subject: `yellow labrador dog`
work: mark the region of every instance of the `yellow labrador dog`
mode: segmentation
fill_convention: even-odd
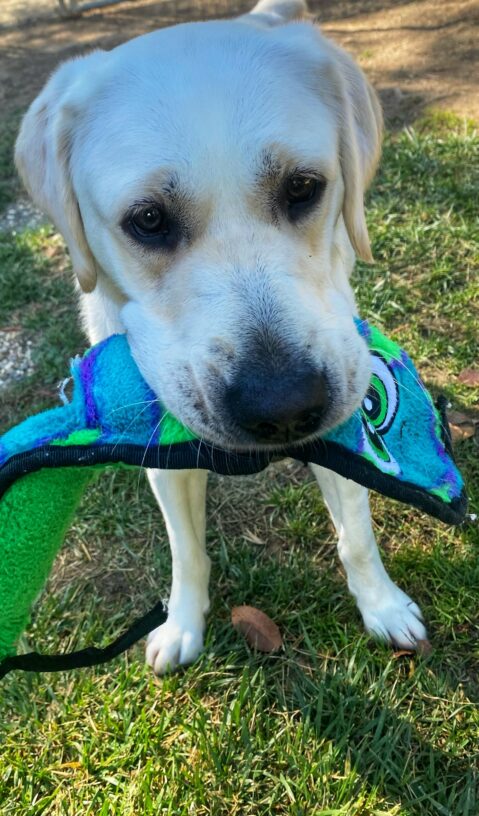
[[[47,212],[66,240],[79,286],[85,323],[92,344],[115,332],[127,332],[133,353],[146,380],[172,414],[204,438],[222,447],[276,446],[320,434],[347,418],[360,405],[369,381],[369,355],[353,324],[356,308],[349,280],[355,256],[371,261],[362,197],[379,160],[382,121],[377,98],[360,70],[345,53],[322,36],[317,26],[300,18],[304,10],[302,0],[262,0],[250,13],[236,20],[179,25],[142,36],[109,52],[97,51],[65,63],[55,72],[24,118],[16,148],[17,166],[35,202]],[[168,621],[148,636],[147,661],[157,674],[194,660],[201,651],[208,604],[209,561],[205,549],[205,471],[165,472],[150,470],[149,481],[166,520],[174,563]],[[312,466],[339,536],[339,554],[366,627],[370,632],[401,647],[414,648],[426,635],[418,606],[390,580],[382,564],[373,533],[366,489],[321,468]]]

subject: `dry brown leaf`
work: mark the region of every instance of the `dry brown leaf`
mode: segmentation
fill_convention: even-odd
[[[479,368],[467,368],[462,370],[458,376],[458,381],[462,384],[472,387],[479,387]]]
[[[448,410],[447,413],[448,420],[452,423],[456,425],[468,424],[479,425],[479,417],[464,413],[459,411],[453,410]]]
[[[454,442],[473,437],[477,426],[479,426],[479,418],[455,410],[451,410],[447,412],[452,438]]]
[[[416,649],[402,649],[398,650],[393,653],[393,658],[397,659],[401,657],[406,656],[413,657],[417,655],[425,657],[431,653],[432,647],[430,641],[426,639],[417,641]]]
[[[404,656],[409,656],[413,657],[415,655],[415,651],[413,650],[403,649],[401,650],[395,651],[393,654],[393,658],[397,659]]]
[[[458,442],[471,437],[475,436],[475,428],[474,424],[465,424],[457,425],[453,423],[450,423],[450,427],[451,435],[453,442]]]
[[[244,636],[248,644],[253,648],[266,653],[270,653],[279,650],[283,643],[281,634],[277,624],[262,611],[252,606],[245,605],[232,608],[231,617],[233,627]]]
[[[428,639],[427,639],[417,641],[417,645],[416,650],[418,655],[425,657],[432,653],[432,645]]]

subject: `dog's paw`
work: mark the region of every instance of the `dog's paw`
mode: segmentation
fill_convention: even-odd
[[[204,620],[194,625],[190,622],[187,626],[183,625],[170,616],[165,623],[151,632],[148,636],[146,650],[146,662],[154,670],[155,674],[160,675],[173,671],[179,666],[189,664],[195,661],[203,649],[203,642]]]
[[[422,651],[427,651],[428,645],[427,634],[420,609],[401,589],[391,582],[389,586],[385,588],[383,593],[374,599],[367,598],[357,602],[367,631],[377,638],[392,644],[397,648]]]

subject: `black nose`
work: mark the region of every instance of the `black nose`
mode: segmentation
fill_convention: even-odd
[[[249,433],[257,442],[282,444],[297,441],[317,432],[329,405],[328,384],[325,374],[309,364],[301,363],[294,365],[289,361],[288,367],[281,369],[274,365],[274,371],[267,371],[265,366],[254,366],[243,365],[228,388],[225,394],[225,404],[232,420],[243,430]]]

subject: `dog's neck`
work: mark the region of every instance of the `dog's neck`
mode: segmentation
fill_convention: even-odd
[[[102,269],[98,269],[97,284],[92,293],[80,295],[80,306],[83,326],[92,346],[113,334],[124,333],[125,329],[120,316],[121,310],[127,301],[127,297],[114,282]]]

